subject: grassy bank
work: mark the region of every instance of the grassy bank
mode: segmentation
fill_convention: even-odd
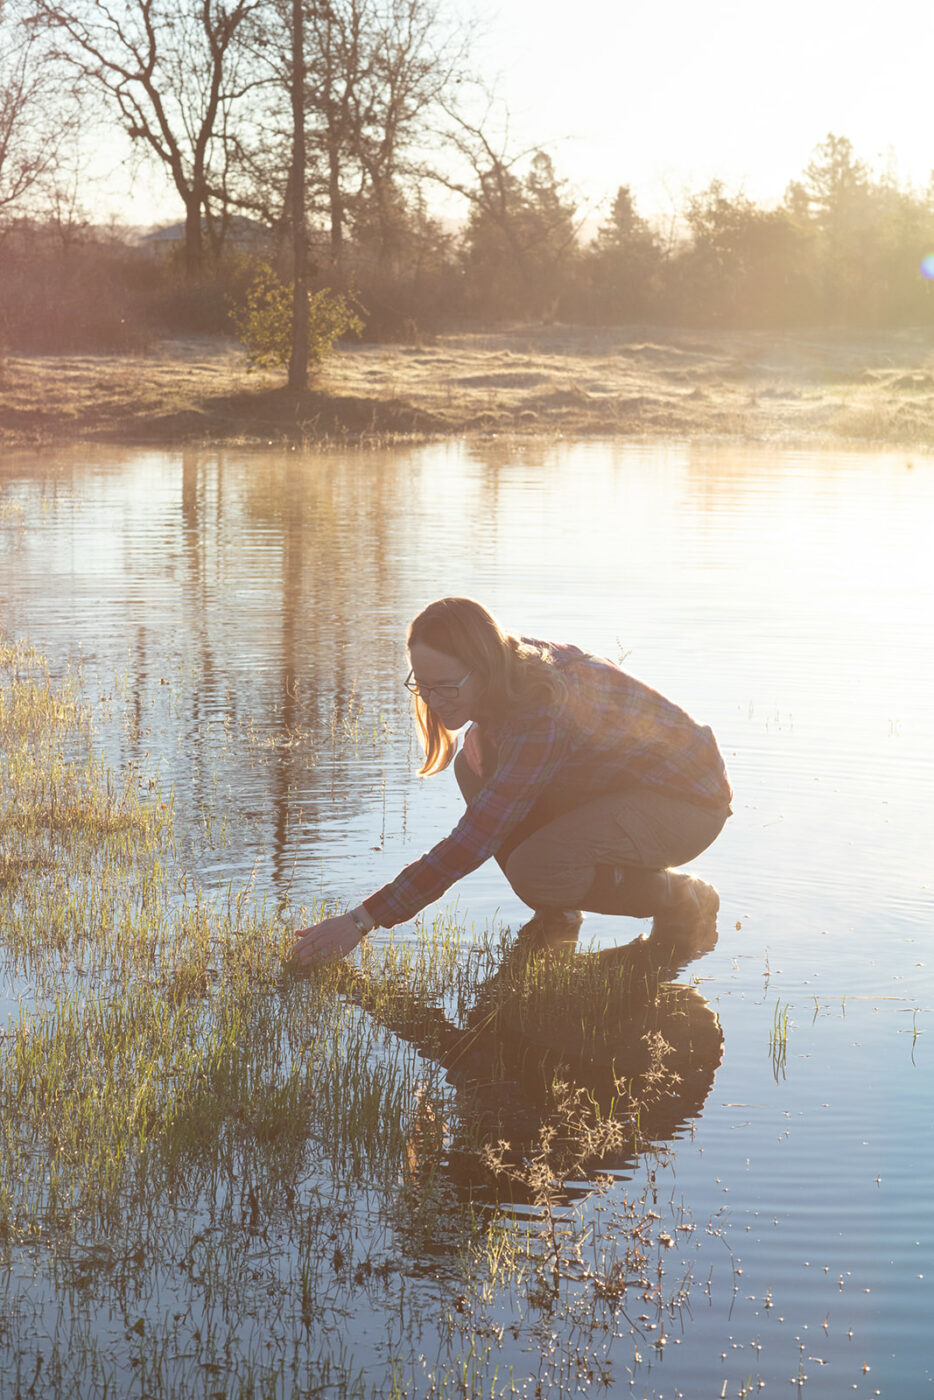
[[[282,970],[292,927],[311,911],[257,904],[244,889],[210,902],[191,884],[170,797],[137,765],[118,772],[102,760],[78,675],[54,676],[28,645],[0,644],[0,963],[7,1022],[0,1035],[0,1249],[3,1267],[0,1390],[6,1396],[431,1396],[576,1395],[613,1373],[612,1346],[629,1365],[641,1346],[656,1346],[687,1303],[702,1266],[673,1247],[695,1229],[685,1209],[658,1179],[665,1152],[652,1146],[697,1111],[709,1088],[722,1045],[716,1018],[695,989],[669,980],[697,950],[640,940],[630,949],[583,957],[491,933],[476,939],[450,918],[426,928],[419,944],[376,940],[355,961],[298,981]]]
[[[281,377],[248,374],[239,347],[220,337],[177,338],[139,356],[8,357],[0,386],[0,443],[25,447],[59,440],[103,440],[130,443],[310,443],[339,440],[388,441],[462,434],[692,436],[767,439],[789,443],[881,443],[926,450],[934,446],[934,333],[929,331],[855,332],[689,332],[649,326],[604,330],[530,326],[497,331],[441,335],[424,346],[357,346],[338,350],[311,391],[298,397],[281,388]]]

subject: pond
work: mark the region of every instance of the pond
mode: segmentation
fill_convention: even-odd
[[[434,596],[463,593],[481,599],[509,630],[579,645],[617,661],[714,728],[735,788],[734,817],[695,869],[720,890],[717,944],[680,975],[719,1023],[723,1058],[652,1164],[655,1191],[690,1215],[691,1279],[663,1346],[640,1305],[603,1363],[612,1394],[735,1395],[791,1383],[810,1396],[934,1395],[929,1323],[934,1307],[934,1207],[926,1184],[934,1147],[934,892],[934,650],[932,646],[934,463],[898,452],[799,451],[763,445],[488,440],[373,451],[275,452],[133,450],[91,447],[7,456],[1,467],[2,633],[30,639],[58,672],[77,668],[108,759],[153,773],[173,797],[193,876],[213,894],[244,883],[294,920],[321,901],[357,904],[454,825],[461,805],[451,773],[421,781],[406,691],[405,624]],[[373,1394],[389,1394],[398,1346],[391,1314],[364,1289],[342,1315],[341,1346],[367,1370]],[[527,913],[492,862],[448,893],[447,912],[468,933],[520,925]],[[494,1300],[490,1324],[503,1364],[488,1393],[534,1393],[528,1336]],[[647,931],[638,921],[587,916],[581,944],[602,953]],[[393,932],[396,942],[423,938],[433,915]],[[583,1393],[553,1372],[540,1394]],[[422,1319],[418,1353],[441,1346]],[[342,1393],[322,1362],[320,1394]],[[431,1270],[425,1260],[409,1269],[413,1288]],[[565,1356],[576,1345],[554,1325]]]

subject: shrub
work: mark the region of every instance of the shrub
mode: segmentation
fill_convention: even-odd
[[[150,330],[140,321],[138,300],[127,286],[125,275],[128,257],[125,249],[88,242],[64,254],[41,230],[24,229],[6,241],[0,276],[0,323],[9,349],[25,354],[130,353],[147,348]]]
[[[245,348],[250,366],[260,368],[283,368],[288,365],[291,351],[293,312],[293,295],[291,286],[282,282],[271,267],[265,264],[260,267],[247,291],[245,303],[232,309],[231,319],[237,334]],[[324,288],[309,296],[308,327],[308,367],[318,366],[330,354],[336,339],[345,334],[359,334],[364,327],[353,299]]]
[[[234,249],[215,260],[207,260],[201,274],[194,278],[187,276],[182,258],[174,252],[155,266],[140,264],[135,268],[145,321],[171,334],[230,334],[230,308],[243,302],[256,273],[256,259],[245,252]]]

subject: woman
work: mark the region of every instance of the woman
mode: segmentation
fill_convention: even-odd
[[[457,731],[470,725],[453,767],[468,808],[452,833],[351,911],[297,932],[292,961],[299,969],[349,953],[369,930],[407,921],[492,855],[497,859],[515,893],[546,921],[579,920],[581,910],[684,923],[715,912],[719,901],[711,886],[667,869],[691,861],[716,838],[730,813],[731,788],[714,737],[676,706],[611,663],[579,649],[508,635],[479,603],[467,598],[444,598],[428,606],[408,628],[409,688],[425,752],[421,775],[438,773],[454,759]]]

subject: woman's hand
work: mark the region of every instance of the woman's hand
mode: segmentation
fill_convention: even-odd
[[[289,964],[293,972],[305,972],[312,968],[345,956],[353,950],[364,936],[354,919],[348,913],[328,918],[309,928],[296,930],[294,934],[295,940]]]

